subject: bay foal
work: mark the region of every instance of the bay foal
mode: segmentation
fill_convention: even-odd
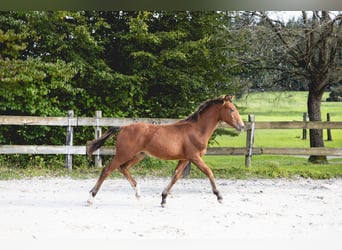
[[[119,128],[111,127],[99,138],[88,143],[87,148],[87,154],[90,155],[104,144],[105,140],[118,131],[116,143],[116,155],[106,167],[104,167],[97,182],[90,192],[90,197],[87,203],[92,204],[93,200],[100,188],[103,182],[113,171],[117,169],[124,175],[135,190],[136,197],[140,198],[140,192],[139,187],[136,181],[131,175],[129,170],[134,165],[141,161],[147,155],[166,160],[179,160],[173,176],[170,182],[165,188],[162,193],[162,206],[166,206],[166,199],[173,185],[177,182],[186,166],[193,163],[209,178],[213,193],[217,196],[217,200],[221,203],[222,197],[217,187],[212,171],[201,158],[206,152],[208,141],[217,126],[219,122],[223,121],[240,131],[244,130],[244,123],[241,118],[238,111],[232,102],[233,96],[224,96],[208,100],[200,105],[195,113],[184,119],[171,124],[162,124],[158,125],[143,123],[135,123],[125,126]]]

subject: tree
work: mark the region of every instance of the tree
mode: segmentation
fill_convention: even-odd
[[[310,17],[309,12],[303,11],[301,18],[294,22],[293,20],[287,24],[281,21],[271,19],[267,12],[253,12],[248,14],[259,20],[258,24],[253,27],[253,33],[259,32],[264,34],[251,41],[258,42],[257,49],[262,46],[270,50],[259,49],[256,53],[252,53],[254,57],[244,58],[246,64],[250,65],[256,69],[261,68],[273,73],[276,77],[272,80],[279,84],[283,82],[281,77],[284,77],[307,82],[309,93],[307,103],[307,107],[310,121],[321,121],[321,102],[323,94],[329,85],[336,83],[342,79],[342,68],[340,55],[341,51],[342,31],[342,14],[336,14],[325,11],[312,11]],[[310,129],[310,147],[324,147],[323,135],[322,130]],[[323,163],[327,162],[326,156],[318,156],[312,155],[309,159],[310,162],[317,163]],[[248,30],[252,30],[249,26]]]
[[[1,100],[0,109],[1,114],[50,115],[65,115],[67,109],[73,109],[76,115],[83,116],[93,115],[95,110],[102,110],[104,116],[128,117],[162,117],[181,118],[191,113],[201,101],[214,96],[233,92],[238,89],[231,82],[229,66],[232,62],[223,45],[228,41],[219,37],[230,24],[224,13],[214,12],[193,12],[189,11],[175,12],[156,11],[151,12],[97,11],[39,11],[17,12],[1,12],[0,19],[0,96]],[[38,140],[33,136],[37,134],[34,130],[31,135],[26,132],[26,140],[21,143]],[[84,139],[74,143],[85,143]],[[14,133],[2,133],[8,136]],[[13,138],[8,140],[16,143]]]
[[[221,66],[229,63],[221,46],[215,46],[220,42],[216,39],[219,31],[222,27],[221,14],[214,12],[164,12],[159,11],[155,12],[139,12],[121,13],[129,24],[128,31],[115,33],[115,47],[111,48],[112,57],[120,58],[120,64],[112,63],[113,70],[119,70],[122,74],[136,76],[139,80],[129,92],[131,96],[129,105],[131,114],[146,117],[167,117],[174,118],[183,117],[193,111],[198,103],[214,95],[220,95],[233,89],[229,83],[230,75],[221,70]]]
[[[30,26],[26,20],[26,15],[19,12],[2,12],[0,19],[0,99],[0,114],[25,115],[65,115],[65,107],[63,102],[60,97],[73,94],[73,90],[70,84],[70,81],[76,73],[73,63],[67,63],[58,59],[53,62],[45,62],[40,57],[36,57],[29,53],[29,42],[33,43],[39,39],[35,30],[31,30]],[[32,140],[36,143],[42,143],[41,131],[36,128],[31,128],[24,133],[22,128],[2,126],[0,141],[8,143],[16,143],[20,144]],[[49,128],[44,128],[46,137],[55,142],[53,138],[48,136]]]

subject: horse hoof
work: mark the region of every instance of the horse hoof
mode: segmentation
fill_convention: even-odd
[[[94,199],[94,198],[91,194],[90,196],[86,203],[87,203],[88,207],[89,206],[93,205]]]
[[[137,199],[138,201],[140,199],[141,195],[140,188],[138,184],[134,187],[134,188],[136,192],[135,191],[135,196]]]
[[[161,203],[161,206],[162,208],[166,208],[166,203]]]
[[[220,204],[223,204],[223,198],[219,198],[218,201]]]

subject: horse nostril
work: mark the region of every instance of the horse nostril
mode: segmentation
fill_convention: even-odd
[[[237,127],[236,127],[238,131],[242,132],[243,131],[244,131],[245,126],[243,125],[237,125]]]

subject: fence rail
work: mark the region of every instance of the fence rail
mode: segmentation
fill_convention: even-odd
[[[132,123],[139,122],[143,122],[155,124],[159,124],[170,123],[178,121],[178,119],[149,118],[109,118],[103,117],[99,118],[93,117],[74,117],[70,118],[66,117],[50,117],[28,116],[4,116],[0,116],[0,125],[29,125],[52,126],[68,126],[70,125],[74,127],[81,126],[99,126],[103,127],[110,126],[123,126],[128,125]],[[296,121],[274,121],[270,122],[255,122],[255,129],[330,129],[342,129],[342,122],[308,122]],[[218,127],[224,128],[230,127],[224,123],[220,123]],[[249,130],[251,126],[251,122],[246,122],[246,130]]]
[[[70,154],[75,155],[86,155],[86,146],[64,146],[42,145],[0,145],[0,154],[57,154],[66,155]],[[324,148],[320,147],[314,148],[280,148],[258,147],[252,147],[252,155],[260,155],[264,154],[271,155],[321,155],[338,156],[342,156],[342,148]],[[206,155],[246,155],[249,151],[244,147],[208,147]],[[115,149],[112,147],[105,147],[100,148],[100,155],[115,155]],[[98,155],[95,151],[92,155]]]
[[[177,119],[139,118],[140,119],[120,118],[110,118],[102,117],[101,111],[96,111],[96,117],[74,117],[73,111],[68,111],[68,116],[64,117],[49,117],[27,116],[0,116],[0,125],[21,125],[44,126],[62,126],[67,128],[66,139],[66,145],[0,145],[0,154],[59,154],[66,155],[66,167],[72,169],[72,155],[86,155],[86,146],[73,146],[73,128],[79,126],[93,126],[95,130],[95,138],[101,136],[102,127],[117,126],[122,126],[137,122],[143,122],[155,124],[163,124],[178,121]],[[254,133],[255,129],[342,129],[342,122],[327,122],[287,121],[265,122],[254,122],[254,115],[249,115],[249,121],[245,123],[247,132],[246,143],[246,147],[212,147],[207,149],[207,155],[244,155],[246,160],[244,165],[251,166],[251,160],[253,155],[259,155],[263,154],[274,155],[315,155],[342,156],[342,148],[268,148],[254,147]],[[95,166],[101,166],[101,155],[114,155],[116,150],[111,147],[104,147],[94,152],[95,158]],[[222,122],[218,127],[223,128],[230,127]]]
[[[99,126],[103,127],[110,126],[124,126],[136,122],[143,122],[156,124],[171,123],[177,121],[177,119],[172,119],[150,118],[136,118],[138,119],[130,118],[122,118],[90,117],[50,117],[28,116],[0,116],[0,125],[29,125],[52,126],[68,126],[70,125],[74,127],[81,126]]]

